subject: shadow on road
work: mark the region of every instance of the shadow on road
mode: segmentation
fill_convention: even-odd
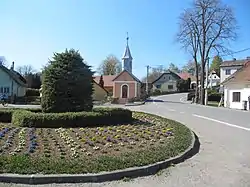
[[[146,100],[146,102],[155,102],[159,103],[157,102],[162,103],[173,103],[184,104],[188,104],[190,103],[186,103],[178,101],[162,100],[158,100],[160,99],[152,100],[154,99],[150,100]]]

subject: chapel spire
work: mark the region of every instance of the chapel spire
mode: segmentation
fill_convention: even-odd
[[[128,72],[132,73],[132,60],[133,60],[130,50],[128,42],[129,39],[128,34],[127,32],[127,36],[126,38],[127,42],[124,54],[122,58],[123,64],[123,69],[128,71]]]

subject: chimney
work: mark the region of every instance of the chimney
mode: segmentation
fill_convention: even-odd
[[[13,61],[11,66],[11,70],[14,70],[14,61]]]

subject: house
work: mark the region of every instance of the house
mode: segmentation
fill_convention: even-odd
[[[108,95],[108,91],[101,87],[97,82],[93,81],[93,93],[92,97],[94,101],[102,101],[106,99]]]
[[[21,76],[18,72],[14,71],[14,62],[12,62],[12,65],[10,69],[1,64],[0,65],[0,94],[2,94],[4,93],[10,97],[12,96],[15,97],[21,97],[25,96],[27,87],[27,83],[24,77]]]
[[[109,95],[113,95],[113,79],[117,76],[115,75],[103,75],[104,87],[104,89],[108,91]],[[99,84],[100,78],[102,76],[95,76],[93,77],[95,82]]]
[[[234,57],[234,59],[230,61],[226,61],[222,62],[222,64],[220,66],[220,83],[224,82],[225,80],[233,74],[244,65],[244,63],[248,61],[249,59],[250,61],[250,57],[245,58],[247,59],[236,60]]]
[[[132,64],[133,60],[128,43],[128,36],[127,39],[127,44],[122,58],[123,70],[123,71],[116,75],[103,75],[104,85],[104,89],[108,91],[108,92],[112,94],[113,98],[117,98],[118,102],[122,104],[126,103],[129,99],[134,98],[139,98],[141,95],[141,90],[142,84],[140,80],[132,73]],[[95,76],[94,79],[98,84],[101,76]]]
[[[182,72],[178,74],[181,79],[186,80],[189,78],[191,79],[191,83],[190,87],[191,89],[195,89],[196,87],[196,76],[192,75],[187,72]],[[198,82],[200,85],[200,76],[197,78],[199,78],[199,82]]]
[[[167,70],[167,72],[162,73],[156,80],[152,82],[153,87],[153,91],[156,90],[160,90],[162,92],[168,92],[177,91],[177,81],[182,78],[177,74],[169,70]]]
[[[220,83],[220,78],[216,73],[215,71],[211,71],[211,72],[208,76],[208,88],[212,88],[219,85]],[[205,81],[206,83],[206,80]]]
[[[246,102],[247,106],[246,110],[250,110],[250,60],[246,62],[245,62],[243,66],[232,74],[232,75],[225,80],[221,83],[223,85],[224,89],[224,107],[226,107],[236,109],[244,109],[244,107],[243,103]]]

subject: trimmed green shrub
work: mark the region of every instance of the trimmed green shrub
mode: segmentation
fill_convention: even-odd
[[[106,125],[114,125],[124,123],[128,123],[132,121],[132,112],[128,110],[124,109],[116,108],[96,108],[91,112],[77,112],[55,113],[35,113],[30,111],[22,110],[18,110],[13,113],[12,117],[12,121],[13,125],[24,127],[49,128],[70,127],[82,127]]]
[[[11,110],[0,110],[0,122],[5,123],[10,123],[11,122],[12,114],[13,111]]]
[[[119,102],[119,98],[117,97],[112,97],[111,100],[111,104],[118,104]]]
[[[55,53],[52,61],[50,61],[48,65],[43,72],[42,89],[42,97],[41,104],[43,112],[49,113],[50,112],[56,113],[61,112],[70,112],[91,111],[93,106],[92,98],[93,88],[93,73],[88,65],[84,63],[84,61],[79,52],[72,49],[66,51],[62,53]]]
[[[32,96],[40,96],[40,94],[39,89],[37,89],[27,88],[26,93],[26,95],[27,97]]]
[[[8,109],[3,108],[5,109],[0,109],[0,122],[5,123],[11,123],[12,117],[13,112],[19,110],[23,110],[19,108],[6,108]],[[37,113],[37,112],[41,112],[41,109],[33,108],[26,108],[28,109],[23,109],[25,110]]]

